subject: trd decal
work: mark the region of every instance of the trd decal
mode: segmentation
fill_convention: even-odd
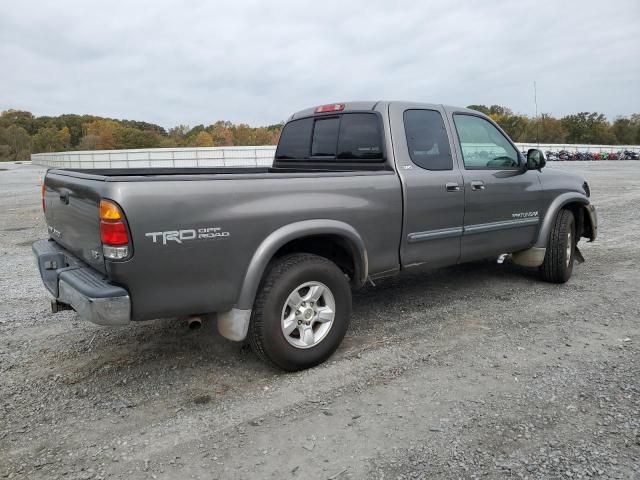
[[[161,243],[166,246],[168,242],[174,242],[181,244],[186,241],[197,240],[204,240],[230,237],[230,232],[222,231],[221,227],[202,227],[204,228],[176,230],[159,232],[153,232],[145,233],[145,236],[151,238],[154,243]]]

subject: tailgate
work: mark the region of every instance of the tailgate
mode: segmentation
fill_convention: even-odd
[[[44,195],[46,220],[50,237],[70,252],[101,272],[106,273],[102,250],[100,231],[99,206],[103,181],[86,178],[80,178],[54,173],[48,173],[45,178],[45,190]]]

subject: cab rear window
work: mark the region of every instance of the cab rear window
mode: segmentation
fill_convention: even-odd
[[[287,123],[282,132],[276,151],[276,159],[283,160],[290,160],[307,158],[309,154],[311,134],[313,127],[313,118],[292,121]]]
[[[326,116],[306,118],[289,122],[284,128],[276,152],[276,160],[282,161],[293,160],[298,161],[305,160],[314,162],[323,161],[334,162],[338,161],[353,162],[380,162],[384,160],[383,153],[382,134],[379,117],[373,113],[346,113],[335,116]]]

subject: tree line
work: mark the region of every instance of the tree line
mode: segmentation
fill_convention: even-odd
[[[260,127],[252,127],[244,123],[236,124],[226,121],[218,121],[207,126],[199,125],[192,127],[181,125],[168,129],[155,124],[140,121],[112,119],[89,115],[66,114],[58,116],[35,116],[28,111],[8,110],[0,113],[0,160],[29,160],[31,153],[83,150],[99,150],[180,147],[238,146],[249,145],[273,145],[277,143],[283,123]]]
[[[67,114],[56,116],[34,116],[30,111],[8,110],[0,113],[0,160],[28,160],[31,153],[77,150],[100,150],[175,147],[239,146],[250,145],[276,145],[284,123],[258,127],[224,121],[218,121],[207,126],[199,125],[192,127],[181,125],[168,129],[155,124],[140,121],[111,119],[90,115]],[[558,118],[544,113],[537,118],[514,113],[508,108],[502,106],[471,105],[467,107],[482,112],[493,118],[516,142],[531,143],[558,143],[640,145],[640,114],[616,118],[612,123],[600,112],[583,112]]]
[[[640,145],[640,113],[633,114],[628,117],[621,116],[610,122],[603,114],[595,112],[582,112],[557,118],[547,114],[541,114],[537,119],[525,115],[515,114],[508,108],[497,105],[488,106],[482,105],[471,105],[467,107],[479,111],[489,116],[504,129],[515,142],[528,143],[625,145]]]

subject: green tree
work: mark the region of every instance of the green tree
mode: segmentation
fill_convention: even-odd
[[[58,117],[60,123],[59,127],[65,127],[69,129],[70,137],[70,146],[75,147],[79,145],[83,135],[83,124],[90,120],[86,119],[83,119],[82,116],[73,114],[65,114]]]
[[[69,129],[65,127],[59,130],[54,127],[47,127],[39,130],[33,137],[33,152],[37,153],[40,152],[52,152],[65,150],[69,148],[70,142],[70,136]]]
[[[5,160],[27,160],[30,158],[31,150],[31,138],[25,128],[15,125],[11,125],[6,128],[0,127],[0,150],[1,150]]]
[[[468,105],[466,108],[470,109],[475,110],[482,113],[486,115],[489,115],[490,111],[488,107],[484,105]]]
[[[498,105],[492,105],[489,107],[482,105],[473,105],[468,107],[486,114],[492,118],[509,136],[513,141],[523,141],[529,123],[529,119],[523,115],[515,115],[509,108]]]
[[[10,109],[6,111],[3,111],[0,115],[0,126],[8,127],[12,125],[23,128],[30,136],[36,133],[36,127],[34,123],[34,115],[30,112]]]
[[[529,124],[529,119],[525,116],[521,115],[495,114],[491,114],[492,117],[509,136],[513,141],[520,142],[524,140],[524,136]]]
[[[131,127],[120,125],[114,127],[113,132],[114,148],[119,149],[130,149],[155,148],[160,146],[161,135],[154,130],[141,130]]]
[[[563,124],[561,121],[547,114],[543,114],[537,119],[530,119],[523,141],[529,143],[565,143],[567,134]]]
[[[581,112],[577,114],[565,116],[561,120],[567,132],[567,142],[581,144],[608,144],[615,143],[616,139],[610,128],[609,123],[604,115],[596,112]]]
[[[620,117],[615,120],[612,126],[612,131],[616,138],[618,144],[631,145],[637,142],[640,142],[640,115],[636,114],[630,118],[624,117]]]

